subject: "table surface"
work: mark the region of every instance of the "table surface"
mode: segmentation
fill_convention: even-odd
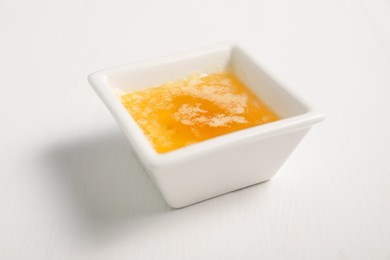
[[[385,0],[275,1],[208,1],[204,0],[192,1],[130,1],[124,0],[102,1],[16,1],[6,0],[0,2],[0,155],[0,259],[11,259],[278,259],[390,259],[390,88],[390,2]],[[244,189],[179,210],[172,210],[166,205],[134,156],[128,143],[109,113],[87,83],[86,76],[96,70],[225,41],[237,42],[247,48],[268,70],[326,114],[326,120],[312,129],[279,172],[271,181]]]

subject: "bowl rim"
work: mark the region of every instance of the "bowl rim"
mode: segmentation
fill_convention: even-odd
[[[273,75],[264,68],[253,55],[249,55],[244,49],[236,44],[230,43],[222,43],[192,50],[175,53],[152,59],[114,67],[98,71],[93,73],[88,76],[88,80],[91,85],[97,94],[109,110],[127,137],[139,157],[150,168],[154,168],[173,164],[198,157],[199,155],[203,155],[223,149],[227,146],[239,143],[262,139],[281,134],[308,127],[324,119],[324,114],[314,109],[310,106],[305,101],[289,88],[283,84]],[[123,72],[141,68],[146,69],[151,66],[160,65],[175,62],[175,60],[190,59],[198,55],[222,50],[227,48],[231,51],[235,48],[246,54],[263,73],[274,83],[284,91],[288,93],[295,101],[305,108],[306,112],[293,116],[265,124],[251,127],[219,136],[165,153],[158,153],[144,134],[141,129],[119,100],[115,93],[114,89],[108,81],[109,75],[116,72]]]

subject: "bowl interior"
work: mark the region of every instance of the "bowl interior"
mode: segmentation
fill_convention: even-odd
[[[300,102],[271,78],[246,53],[236,46],[227,46],[223,47],[218,47],[185,54],[179,54],[149,62],[144,62],[112,69],[104,72],[106,81],[111,88],[126,92],[133,90],[141,89],[162,84],[168,81],[175,80],[186,77],[191,73],[211,73],[221,71],[228,69],[233,71],[239,79],[278,114],[283,118],[286,118],[299,115],[308,111],[307,107]]]
[[[286,91],[286,89],[281,87],[280,83],[276,82],[260,66],[243,51],[239,48],[232,48],[230,59],[230,67],[238,78],[255,94],[275,111],[279,115],[283,118],[287,118],[304,114],[310,110],[300,101],[290,93]]]
[[[160,85],[169,81],[176,80],[186,77],[191,73],[210,73],[226,69],[229,65],[232,52],[230,47],[227,46],[223,48],[214,48],[201,51],[172,55],[168,57],[154,60],[149,62],[143,62],[108,70],[105,74],[110,86],[125,92]]]

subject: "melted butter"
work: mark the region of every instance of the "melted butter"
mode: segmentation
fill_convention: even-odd
[[[122,103],[143,131],[157,152],[164,153],[215,137],[250,127],[274,121],[281,119],[269,107],[256,96],[231,72],[203,75],[193,75],[181,80],[166,83],[158,86],[122,94],[120,98]]]

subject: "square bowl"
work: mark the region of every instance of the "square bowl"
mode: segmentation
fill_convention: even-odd
[[[269,180],[283,164],[313,124],[323,120],[323,115],[315,111],[289,90],[282,86],[259,66],[257,62],[239,47],[233,44],[223,44],[172,55],[144,62],[116,67],[91,74],[88,78],[91,85],[110,111],[127,137],[133,148],[136,155],[168,204],[174,208],[179,208],[254,184]],[[281,117],[281,120],[241,130],[204,141],[166,153],[161,154],[157,153],[141,129],[122,104],[116,95],[116,91],[128,92],[134,90],[162,84],[170,80],[176,80],[187,76],[191,73],[211,73],[228,68],[256,95]]]

